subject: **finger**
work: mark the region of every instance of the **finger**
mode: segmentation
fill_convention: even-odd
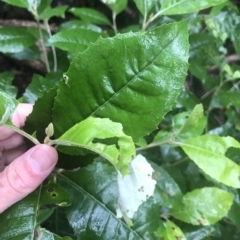
[[[18,105],[13,115],[12,120],[13,124],[17,127],[20,128],[24,126],[27,116],[32,112],[33,106],[32,104],[24,104],[22,103]]]
[[[32,104],[19,104],[15,110],[15,111],[12,117],[12,121],[15,126],[19,128],[23,127],[26,120],[26,117],[31,113],[33,106]],[[11,137],[14,133],[15,132],[11,130],[3,127],[0,127],[0,141],[2,141],[7,139]]]
[[[0,152],[2,152],[6,150],[13,149],[24,143],[24,140],[22,136],[16,133],[11,136],[11,137],[6,140],[1,142],[0,140]]]
[[[57,153],[54,148],[43,144],[41,144],[34,147],[11,163],[10,165],[6,167],[4,171],[0,173],[0,194],[1,198],[0,205],[0,213],[16,202],[20,200],[36,189],[43,181],[52,171],[57,161]]]
[[[22,145],[14,149],[4,151],[2,154],[2,159],[0,161],[3,161],[4,162],[4,166],[7,166],[8,165],[14,160],[26,152],[27,148],[25,145]]]

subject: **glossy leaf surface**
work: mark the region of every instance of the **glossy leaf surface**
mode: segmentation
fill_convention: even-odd
[[[67,29],[76,28],[90,30],[94,32],[96,32],[100,34],[102,31],[103,30],[99,27],[95,25],[88,23],[85,22],[80,20],[71,20],[69,21],[68,21],[60,25],[60,30]]]
[[[163,0],[161,8],[161,10],[160,10],[162,15],[170,15],[183,14],[195,12],[207,8],[224,3],[227,0],[203,0],[199,1],[191,0]]]
[[[226,151],[230,147],[240,148],[240,143],[231,137],[223,137],[212,135],[204,135],[188,140],[180,145],[185,152],[198,166],[201,169],[207,174],[218,181],[229,186],[236,188],[240,188],[240,183],[239,179],[240,173],[240,166],[225,156]],[[217,171],[215,170],[217,165]]]
[[[78,55],[72,62],[68,71],[65,76],[65,82],[60,83],[57,97],[55,98],[53,120],[56,136],[59,136],[74,125],[90,116],[105,118],[109,118],[113,121],[122,123],[125,134],[132,136],[135,141],[154,130],[162,119],[165,114],[170,110],[182,88],[182,83],[186,76],[188,52],[187,31],[185,22],[171,24],[162,26],[146,33],[130,33],[107,39],[99,39],[96,43],[91,45],[86,51]],[[60,114],[62,120],[59,122]]]
[[[105,158],[113,164],[123,175],[127,174],[129,171],[127,166],[135,155],[135,149],[134,144],[131,137],[128,136],[123,133],[121,124],[112,122],[111,120],[107,119],[93,118],[91,117],[77,124],[64,133],[56,142],[59,145],[80,147],[81,148],[85,148],[99,154]],[[109,139],[112,138],[117,138],[116,144],[106,144],[102,141],[105,139]]]
[[[2,213],[0,215],[0,222],[5,223],[1,225],[0,229],[0,233],[1,239],[8,240],[20,240],[25,239],[34,240],[34,233],[36,221],[37,211],[39,206],[38,205],[39,196],[40,192],[39,189],[29,195],[21,201],[15,204],[11,207]]]
[[[132,220],[132,224],[133,224],[131,228],[133,229],[141,235],[145,237],[143,238],[147,240],[149,239],[150,240],[149,234],[157,230],[159,222],[159,202],[155,201],[154,197],[150,197],[147,201],[143,202],[135,213]]]
[[[66,29],[68,30],[63,30],[52,36],[48,41],[48,45],[57,47],[68,52],[78,54],[76,53],[81,52],[85,50],[89,45],[97,40],[99,36],[99,34],[90,30],[82,29]]]
[[[96,239],[97,240],[105,240],[120,239],[137,240],[144,239],[140,235],[121,220],[116,218],[114,209],[115,209],[118,197],[117,178],[117,173],[114,168],[106,164],[99,163],[95,163],[76,172],[66,173],[58,176],[58,182],[67,189],[70,194],[72,203],[71,205],[65,209],[67,217],[76,237],[82,240]]]
[[[110,21],[108,19],[105,15],[100,12],[99,12],[96,10],[88,8],[72,8],[68,11],[70,12],[76,16],[80,18],[84,21],[89,23],[93,23],[103,25],[111,25]]]
[[[14,53],[22,51],[27,48],[31,46],[35,43],[35,38],[25,29],[17,27],[2,27],[4,28],[0,28],[0,51],[4,53]]]
[[[213,188],[207,187],[209,188],[196,189],[188,193],[184,196],[182,201],[183,205],[181,209],[171,209],[171,215],[178,219],[194,225],[209,225],[214,224],[225,216],[226,216],[233,202],[233,196],[229,193],[221,189],[212,187]]]

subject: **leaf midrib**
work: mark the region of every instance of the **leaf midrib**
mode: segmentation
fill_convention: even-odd
[[[223,158],[227,160],[230,160],[232,164],[239,167],[240,166],[235,163],[235,162],[223,155],[218,154],[202,148],[192,145],[184,143],[177,142],[173,142],[176,144],[182,147],[182,146],[184,147],[188,147],[204,152],[208,153],[207,154],[215,156],[219,158]]]
[[[80,186],[73,181],[71,180],[67,177],[60,173],[57,174],[59,175],[63,178],[64,178],[66,182],[70,183],[70,184],[75,186],[75,187],[80,189],[80,191],[81,191],[90,198],[94,201],[98,203],[100,205],[108,212],[110,213],[108,214],[111,214],[113,218],[117,219],[118,222],[120,222],[127,227],[127,230],[128,228],[130,232],[131,231],[135,233],[139,238],[139,239],[143,239],[142,238],[136,231],[131,228],[124,222],[118,218],[116,216],[113,212],[106,207],[106,205],[105,205],[101,202],[88,192]]]
[[[152,62],[151,62],[144,68],[138,73],[129,81],[121,88],[117,91],[106,101],[101,105],[94,111],[85,118],[87,118],[94,115],[98,110],[102,108],[108,103],[117,95],[126,88],[140,75],[149,67],[156,61],[164,50],[174,41],[179,34],[180,31],[179,30],[175,37],[171,38],[173,39],[167,43],[166,46],[163,47],[159,53],[154,59]]]

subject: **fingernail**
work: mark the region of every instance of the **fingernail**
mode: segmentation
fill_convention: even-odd
[[[40,145],[36,147],[36,148],[31,154],[28,160],[28,162],[31,168],[34,172],[38,174],[46,171],[53,167],[53,164],[54,166],[56,162],[55,161],[52,157],[52,152],[50,152],[50,150],[48,146]]]

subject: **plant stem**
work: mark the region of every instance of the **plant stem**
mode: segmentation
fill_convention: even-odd
[[[22,130],[12,125],[7,124],[3,124],[2,126],[10,129],[20,134],[25,137],[31,141],[36,145],[40,144],[40,142],[35,138]]]
[[[113,23],[112,27],[115,33],[115,36],[118,32],[116,22],[116,15],[113,11],[112,18]]]
[[[165,140],[161,142],[155,142],[147,145],[147,146],[136,148],[136,151],[144,150],[147,149],[159,146],[166,144],[172,143],[172,139],[169,139]]]
[[[171,167],[175,167],[185,162],[189,161],[189,158],[184,158],[170,165]]]
[[[143,21],[142,30],[144,30],[144,26],[146,25],[147,17],[147,11],[146,0],[144,0],[144,6],[145,10],[144,13],[144,17]]]
[[[180,2],[176,2],[175,4],[168,6],[170,7],[165,8],[162,10],[161,10],[157,13],[149,18],[147,22],[143,25],[142,30],[146,30],[146,29],[150,23],[160,16],[160,15],[169,9],[172,8],[176,7],[177,5],[181,3],[181,0]]]
[[[46,66],[47,71],[49,74],[50,70],[49,63],[48,59],[47,52],[44,42],[42,31],[40,25],[39,20],[36,20],[37,22],[39,33],[40,41],[43,53],[43,58],[45,59],[43,59]]]
[[[56,51],[54,46],[51,47],[53,55],[54,66],[53,71],[56,72],[57,70],[57,60]],[[52,35],[47,19],[46,21],[45,19],[44,24],[49,36],[49,38],[53,36]]]

